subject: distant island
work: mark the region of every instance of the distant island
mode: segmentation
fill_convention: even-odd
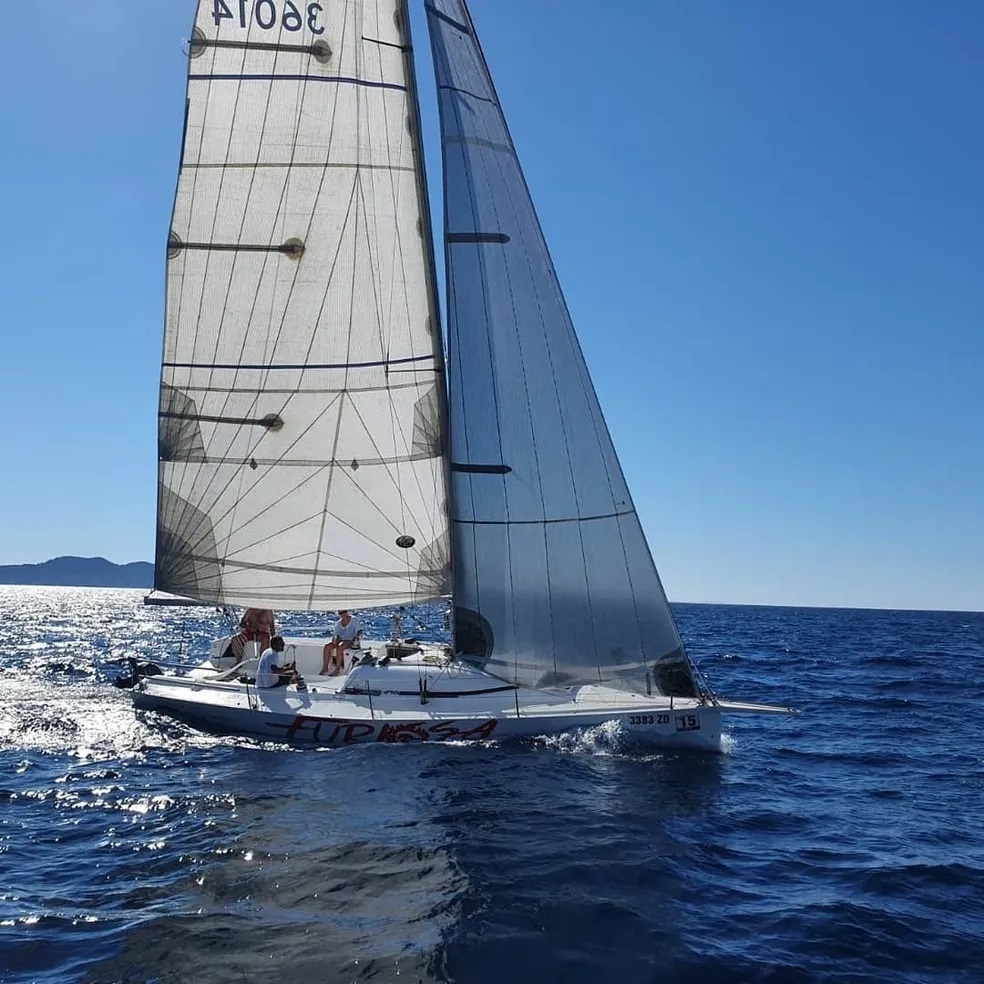
[[[152,588],[154,576],[154,565],[147,562],[136,562],[120,565],[99,557],[90,558],[63,556],[37,564],[0,566],[0,584],[9,585],[78,586],[133,588]]]

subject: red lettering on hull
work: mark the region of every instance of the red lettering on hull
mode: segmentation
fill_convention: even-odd
[[[458,721],[382,723],[318,718],[299,714],[289,726],[285,727],[285,739],[290,740],[308,741],[324,745],[343,745],[366,742],[407,743],[423,741],[474,740],[488,740],[494,735],[498,722],[495,718],[475,723],[471,721]]]

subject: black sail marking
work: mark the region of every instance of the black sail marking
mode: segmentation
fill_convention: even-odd
[[[503,464],[488,464],[470,463],[452,462],[450,466],[452,472],[456,472],[474,474],[486,474],[505,475],[512,471],[511,467]]]
[[[460,233],[448,233],[446,239],[448,243],[499,244],[504,244],[510,242],[510,237],[504,233],[486,232],[482,232]]]

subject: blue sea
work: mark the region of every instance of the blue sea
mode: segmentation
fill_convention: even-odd
[[[527,742],[302,750],[209,736],[157,715],[135,715],[127,693],[111,685],[127,657],[196,656],[224,623],[213,610],[144,608],[139,591],[0,587],[0,980],[13,982],[453,981],[465,984],[617,982],[984,982],[984,614],[679,605],[676,610],[688,648],[721,695],[796,705],[797,718],[733,718],[722,755],[673,754],[631,746],[610,727]],[[425,610],[417,615],[437,631],[441,614]]]

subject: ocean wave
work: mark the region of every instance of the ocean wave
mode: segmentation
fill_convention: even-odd
[[[0,914],[4,984],[231,981],[272,974],[313,980],[440,981],[562,980],[567,984],[627,981],[839,984],[864,981],[977,983],[983,963],[984,760],[978,710],[983,685],[974,671],[984,656],[984,616],[686,606],[679,609],[682,634],[721,694],[795,705],[804,712],[794,719],[729,717],[723,755],[677,754],[637,745],[616,725],[505,743],[383,746],[305,751],[271,743],[207,735],[160,715],[134,713],[128,697],[109,684],[123,655],[198,652],[222,624],[213,613],[145,609],[137,592],[0,590],[0,635],[8,670],[0,680],[0,763],[3,767]]]

